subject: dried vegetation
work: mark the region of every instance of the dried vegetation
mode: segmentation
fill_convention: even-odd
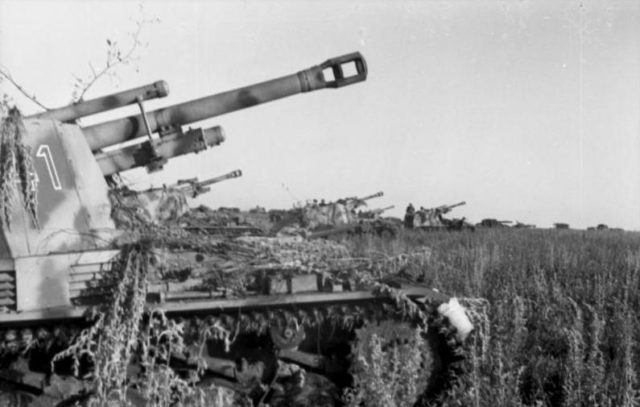
[[[0,130],[0,226],[10,228],[10,223],[13,205],[19,200],[30,216],[35,226],[38,227],[37,208],[37,191],[36,176],[31,155],[31,149],[23,143],[26,132],[21,112],[17,108],[13,107],[3,111],[2,124]]]
[[[405,233],[396,241],[382,241],[366,238],[353,242],[356,251],[367,252],[373,249],[390,254],[409,253],[417,247],[431,247],[431,255],[406,270],[406,274],[452,295],[486,299],[466,301],[474,320],[476,330],[471,339],[473,343],[462,374],[436,404],[450,406],[640,406],[638,337],[640,330],[640,233],[614,231],[596,232],[504,229],[500,230],[480,230],[473,233]]]
[[[114,195],[115,217],[132,232],[124,241],[121,252],[108,269],[107,276],[95,289],[108,291],[107,302],[96,308],[94,324],[79,336],[71,347],[58,355],[55,362],[72,358],[79,373],[83,370],[91,381],[88,389],[90,406],[132,405],[137,397],[149,406],[212,405],[212,394],[228,399],[219,404],[247,402],[213,385],[206,389],[195,384],[206,365],[200,360],[190,375],[178,374],[170,368],[172,358],[194,348],[205,349],[205,342],[212,338],[228,345],[240,333],[264,334],[275,321],[258,315],[250,320],[240,319],[230,324],[222,321],[199,327],[197,332],[187,331],[182,323],[166,318],[163,313],[147,309],[145,300],[150,286],[155,280],[169,281],[185,278],[184,269],[194,265],[168,264],[164,256],[173,251],[193,250],[206,257],[206,270],[189,270],[189,277],[199,277],[201,289],[225,292],[228,297],[241,296],[256,286],[258,277],[268,275],[271,280],[298,274],[319,273],[327,279],[338,281],[348,279],[358,286],[376,287],[376,294],[395,300],[395,313],[427,330],[426,317],[413,302],[385,284],[378,284],[379,279],[393,275],[417,262],[428,253],[422,252],[392,256],[381,253],[367,253],[357,257],[344,245],[325,240],[308,241],[298,237],[273,238],[249,237],[222,239],[190,234],[171,224],[156,225],[138,217],[139,213],[119,204]],[[372,355],[369,361],[363,356],[361,365],[353,371],[358,384],[351,394],[353,406],[366,390],[365,384],[372,375],[370,368],[378,369],[376,363],[388,355],[394,357],[392,365],[384,367],[394,376],[377,378],[397,389],[390,399],[406,400],[417,397],[422,379],[414,375],[419,363],[407,371],[407,361],[417,348],[404,346],[383,349],[373,335],[371,345],[361,354]],[[346,326],[355,323],[354,315],[331,316],[328,322]],[[315,325],[325,322],[320,315],[298,321],[304,325]],[[131,371],[132,366],[138,367],[138,371]]]

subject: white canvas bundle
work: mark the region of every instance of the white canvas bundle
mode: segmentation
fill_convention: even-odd
[[[458,340],[464,341],[472,330],[473,326],[465,311],[465,308],[458,302],[457,298],[451,298],[448,303],[441,304],[438,308],[438,313],[447,318],[451,324],[456,328],[456,335]]]

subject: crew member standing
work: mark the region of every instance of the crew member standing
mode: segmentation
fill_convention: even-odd
[[[413,227],[414,218],[415,214],[415,210],[412,204],[410,203],[406,209],[406,211],[404,219],[404,224],[405,228],[412,229]]]

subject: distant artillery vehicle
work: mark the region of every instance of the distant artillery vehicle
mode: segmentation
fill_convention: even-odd
[[[273,233],[287,232],[288,230],[297,231],[301,230],[310,233],[321,231],[325,231],[339,227],[346,227],[357,224],[359,220],[357,210],[366,205],[369,200],[383,196],[383,192],[376,193],[362,197],[352,197],[342,198],[332,202],[327,202],[314,200],[301,207],[296,208],[286,211],[272,212],[272,218],[274,221]]]
[[[207,339],[202,348],[194,349],[195,342],[185,342],[190,348],[164,358],[155,353],[150,360],[179,375],[226,387],[268,404],[270,395],[264,391],[280,379],[280,361],[310,369],[338,385],[348,370],[349,342],[357,330],[370,321],[368,315],[403,318],[382,312],[395,303],[391,297],[382,295],[373,287],[338,281],[328,284],[313,273],[286,277],[281,284],[257,284],[236,297],[229,297],[229,287],[201,288],[203,272],[206,276],[217,253],[202,251],[184,229],[172,229],[177,235],[163,235],[147,250],[143,240],[126,240],[154,230],[144,221],[137,218],[140,206],[121,207],[109,198],[121,192],[107,182],[115,175],[132,168],[145,167],[150,171],[160,171],[169,159],[217,145],[224,140],[221,127],[183,130],[181,126],[304,92],[345,86],[366,80],[367,72],[364,57],[356,53],[332,59],[294,74],[207,97],[147,112],[143,101],[168,94],[166,83],[162,82],[79,103],[22,119],[17,112],[3,120],[3,125],[23,134],[23,142],[31,149],[37,198],[34,204],[35,217],[19,206],[5,207],[12,227],[4,224],[0,236],[0,384],[3,392],[10,392],[20,405],[69,405],[86,402],[96,388],[92,385],[92,350],[119,336],[93,338],[85,329],[101,321],[118,330],[134,329],[145,321],[162,332],[168,324],[183,328],[185,333]],[[436,380],[447,367],[446,361],[465,335],[440,307],[450,303],[449,296],[421,286],[397,285],[397,289],[412,306],[429,316],[430,320],[454,323],[454,330],[428,329],[436,374],[429,380]],[[118,361],[126,375],[126,394],[146,405],[154,403],[136,390],[150,367],[125,357]],[[83,127],[75,123],[78,118],[131,104],[138,104],[141,114]],[[319,335],[321,315],[343,315],[348,321],[362,321],[341,330],[340,341]],[[220,339],[205,334],[216,328],[234,332],[236,340],[229,352],[213,353],[212,349],[226,350]],[[67,354],[59,354],[86,337],[91,341],[78,366]],[[117,323],[134,312],[132,308],[151,312],[139,320],[125,319],[127,326]],[[175,186],[192,194],[207,186],[193,182]],[[118,222],[112,212],[119,210],[130,215],[131,221]],[[97,315],[90,310],[111,304],[115,307]],[[253,332],[247,328],[257,321],[266,329]],[[137,266],[127,263],[131,253],[137,253]],[[353,75],[345,75],[344,65],[354,65]],[[207,247],[219,250],[234,245],[220,246],[213,242]],[[173,342],[156,340],[158,349]],[[340,353],[335,349],[347,343],[348,351]],[[146,274],[154,264],[159,273]],[[263,370],[251,355],[259,355]],[[115,342],[118,347],[131,344]]]
[[[611,228],[607,226],[609,225],[603,224],[599,224],[595,227],[589,227],[588,226],[587,231],[611,231],[620,232],[625,230],[621,228]]]
[[[507,220],[499,220],[492,218],[485,218],[480,222],[476,224],[477,227],[486,228],[502,228],[509,227],[509,223],[510,224],[514,222]]]
[[[389,205],[388,207],[380,208],[367,211],[360,211],[356,216],[356,218],[349,223],[340,225],[336,225],[332,227],[320,227],[313,231],[309,236],[310,239],[321,238],[346,234],[353,234],[357,235],[368,234],[373,234],[383,237],[392,238],[396,236],[401,227],[402,223],[400,220],[395,220],[392,218],[385,218],[381,217],[382,213],[395,207]]]
[[[120,188],[118,196],[119,204],[129,207],[136,207],[138,217],[150,223],[162,223],[171,221],[175,221],[190,211],[187,201],[187,197],[195,198],[201,194],[209,192],[212,185],[227,180],[240,177],[243,173],[239,170],[235,170],[228,173],[199,182],[197,178],[181,180],[172,185],[147,189],[140,191],[136,191],[125,188]],[[124,219],[113,219],[118,223]],[[113,195],[112,200],[117,199]]]
[[[565,223],[555,223],[553,224],[555,229],[569,229],[569,224]]]
[[[329,226],[338,226],[352,224],[358,221],[358,217],[357,210],[362,207],[367,205],[367,201],[381,197],[385,194],[381,191],[370,195],[362,197],[351,197],[345,198],[323,205],[316,202],[306,206],[303,209],[306,224],[309,229],[312,230]]]
[[[533,224],[527,224],[517,221],[516,222],[512,227],[515,228],[519,228],[532,229],[537,227]]]
[[[474,226],[466,222],[465,218],[460,218],[448,219],[443,216],[455,208],[467,204],[463,201],[458,203],[450,205],[444,205],[429,209],[421,208],[414,213],[413,218],[413,229],[430,230],[461,230],[468,229],[473,230]]]

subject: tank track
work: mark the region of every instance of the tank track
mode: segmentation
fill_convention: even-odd
[[[465,354],[449,322],[436,312],[434,306],[409,300],[403,302],[391,297],[389,289],[377,291],[375,297],[356,301],[339,301],[333,304],[316,303],[306,304],[280,304],[266,308],[262,305],[222,310],[181,311],[168,313],[169,318],[182,325],[185,343],[193,350],[203,331],[215,326],[227,330],[235,340],[228,352],[223,352],[224,346],[221,340],[208,339],[206,356],[195,357],[195,351],[173,356],[171,367],[185,375],[203,365],[201,383],[224,386],[257,402],[266,398],[287,399],[279,405],[291,405],[290,396],[302,392],[303,388],[291,389],[292,374],[280,374],[281,366],[297,366],[307,372],[327,377],[338,389],[352,385],[349,369],[349,355],[354,347],[355,331],[365,325],[375,325],[380,321],[393,320],[411,324],[426,324],[429,328],[426,335],[427,340],[437,358],[434,367],[435,373],[427,384],[424,397],[428,398],[444,389]],[[89,380],[74,376],[73,360],[66,358],[57,363],[55,372],[50,372],[51,361],[56,354],[68,348],[89,324],[83,319],[69,321],[61,320],[37,324],[23,323],[0,331],[0,382],[31,399],[31,405],[63,405],[67,402],[82,398],[82,393],[89,390]],[[335,395],[325,397],[328,405],[340,405]],[[59,385],[66,382],[66,390],[61,390]],[[281,388],[288,388],[284,397]]]

